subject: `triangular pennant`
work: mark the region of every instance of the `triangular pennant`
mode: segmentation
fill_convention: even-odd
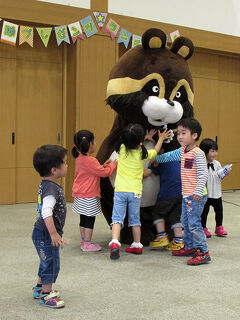
[[[118,43],[122,43],[122,41],[127,49],[131,36],[131,33],[126,30],[122,28],[121,29],[117,42]]]
[[[76,22],[68,25],[69,31],[71,35],[73,42],[74,43],[76,42],[77,38],[79,38],[83,40],[84,40],[84,35],[83,35],[81,27],[79,22]]]
[[[32,48],[33,46],[33,27],[24,26],[20,26],[19,39],[19,45],[20,45],[25,42],[27,42]]]
[[[141,45],[142,44],[142,40],[141,36],[135,35],[133,35],[132,40],[132,48],[138,45]]]
[[[100,30],[101,31],[104,24],[106,20],[107,14],[108,13],[97,12],[93,12],[98,25]]]
[[[67,28],[66,26],[57,26],[59,27],[54,27],[57,41],[58,46],[64,41],[70,44],[70,41],[68,33]]]
[[[53,28],[36,28],[39,35],[45,47],[47,47],[50,37],[52,29]]]
[[[16,41],[17,37],[18,29],[19,26],[16,24],[5,21],[3,21],[3,24],[1,36],[1,42],[8,43],[6,44],[16,45]]]
[[[98,31],[95,25],[91,16],[90,15],[80,20],[80,22],[82,26],[87,37],[90,37],[98,32]]]
[[[110,34],[112,41],[115,37],[120,27],[120,25],[119,25],[111,18],[108,22],[108,23],[105,29],[104,28],[104,32],[109,33],[110,33]]]
[[[177,38],[181,35],[180,34],[178,30],[173,31],[175,32],[170,33],[170,35],[172,42]]]

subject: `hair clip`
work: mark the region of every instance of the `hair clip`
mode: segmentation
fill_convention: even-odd
[[[82,140],[85,140],[86,139],[85,135],[83,138],[82,136]]]

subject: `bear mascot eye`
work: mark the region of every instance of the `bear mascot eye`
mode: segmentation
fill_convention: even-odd
[[[183,86],[181,86],[178,90],[174,98],[172,99],[175,101],[177,101],[181,103],[181,104],[185,103],[188,99],[187,93],[185,87]]]
[[[150,81],[146,83],[146,84],[142,89],[142,91],[148,95],[149,96],[158,96],[159,94],[160,89],[159,86],[158,81],[155,79],[154,79]]]

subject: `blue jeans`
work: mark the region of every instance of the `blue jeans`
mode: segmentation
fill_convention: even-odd
[[[53,247],[50,235],[47,231],[43,231],[36,228],[33,229],[32,238],[33,242],[39,256],[40,260],[38,275],[41,280],[42,284],[48,284],[55,283],[60,270],[60,262],[59,247]]]
[[[141,226],[140,219],[140,211],[141,195],[137,195],[131,192],[115,192],[114,195],[114,203],[112,217],[112,224],[117,223],[123,224],[126,213],[127,207],[128,209],[128,226]]]
[[[193,249],[191,248],[200,249],[203,253],[208,252],[208,249],[206,241],[206,237],[203,230],[201,222],[201,215],[208,196],[203,196],[200,201],[193,201],[193,197],[190,196],[182,199],[182,209],[181,220],[184,230],[184,236],[183,238],[186,249]]]

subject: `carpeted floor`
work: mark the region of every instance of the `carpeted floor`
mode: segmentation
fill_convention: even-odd
[[[32,227],[37,216],[35,204],[11,205],[0,205],[0,235],[1,240],[0,279],[1,294],[0,299],[0,320],[24,319],[23,320],[47,319],[76,320],[80,319],[93,320],[137,320],[174,319],[179,320],[240,319],[240,257],[239,253],[240,191],[223,193],[224,205],[224,227],[229,233],[228,237],[222,238],[214,236],[207,241],[212,259],[210,264],[196,267],[186,266],[186,257],[173,257],[170,252],[164,250],[152,251],[146,246],[142,255],[138,256],[124,253],[124,244],[121,249],[121,258],[117,261],[110,261],[108,243],[111,236],[110,230],[103,216],[97,217],[93,240],[103,245],[103,251],[95,253],[83,253],[80,249],[79,223],[78,216],[71,212],[71,204],[68,204],[68,214],[65,228],[64,238],[68,243],[61,252],[61,271],[55,287],[59,290],[67,307],[58,310],[54,310],[40,306],[38,301],[33,299],[31,289],[37,279],[38,258],[31,240]],[[212,209],[209,214],[208,225],[210,231],[214,232],[214,214]]]

